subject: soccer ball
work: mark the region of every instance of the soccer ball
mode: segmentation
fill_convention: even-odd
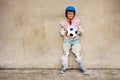
[[[67,36],[71,38],[74,38],[78,36],[78,34],[76,33],[78,33],[77,29],[71,26],[72,27],[68,27],[67,32],[68,30]]]

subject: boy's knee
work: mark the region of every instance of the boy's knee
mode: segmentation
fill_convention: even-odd
[[[64,51],[64,53],[62,57],[60,58],[63,60],[67,59],[69,54],[69,52]]]
[[[80,49],[79,48],[76,48],[72,49],[72,51],[74,54],[78,54],[80,51]]]
[[[81,47],[80,44],[74,44],[72,47],[72,51],[73,53],[77,53],[81,51]]]
[[[70,49],[70,45],[68,44],[64,44],[63,47],[64,51],[68,52]]]
[[[75,54],[77,63],[78,62],[82,62],[82,55],[81,57],[80,52],[76,53]]]

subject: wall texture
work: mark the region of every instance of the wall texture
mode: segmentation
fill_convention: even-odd
[[[84,28],[85,32],[84,36],[80,38],[82,47],[82,51],[81,54],[83,58],[84,65],[88,68],[120,68],[120,64],[119,60],[120,56],[120,0],[56,0],[4,0],[0,0],[0,67],[5,68],[60,68],[61,64],[61,62],[60,58],[62,54],[62,42],[63,38],[59,35],[60,25],[59,26],[60,21],[65,19],[64,12],[66,6],[71,5],[75,6],[78,14],[75,16],[81,19],[81,26]],[[70,54],[70,56],[69,63],[70,67],[77,67],[73,54]]]

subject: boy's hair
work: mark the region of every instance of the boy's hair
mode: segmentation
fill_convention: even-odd
[[[74,7],[72,6],[68,6],[65,11],[65,15],[68,19],[67,12],[69,11],[74,13],[74,17],[76,12],[76,11]]]

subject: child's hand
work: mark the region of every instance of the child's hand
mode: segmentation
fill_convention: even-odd
[[[78,30],[78,35],[81,36],[83,36],[83,33],[79,31]]]
[[[65,31],[65,36],[67,36],[68,32],[69,31]]]

